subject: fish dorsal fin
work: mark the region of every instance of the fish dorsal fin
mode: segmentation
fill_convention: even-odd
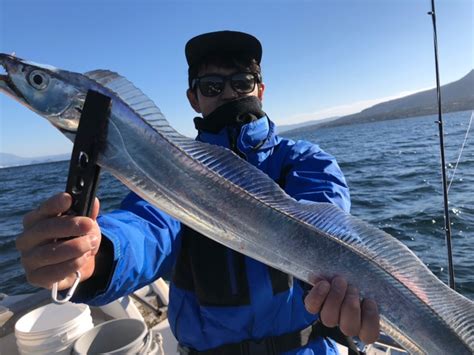
[[[146,96],[143,92],[127,79],[117,73],[107,70],[94,70],[84,74],[85,76],[108,89],[118,96],[121,100],[139,115],[144,120],[157,131],[170,134],[178,134],[174,129],[173,130],[159,108],[155,104],[151,99]]]

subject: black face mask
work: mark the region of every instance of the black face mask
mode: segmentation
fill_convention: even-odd
[[[248,97],[239,98],[231,101],[221,106],[220,106],[207,116],[205,118],[195,117],[194,121],[196,129],[200,131],[204,131],[212,133],[217,133],[226,127],[241,127],[245,124],[255,121],[265,116],[260,99],[254,96],[246,96]]]

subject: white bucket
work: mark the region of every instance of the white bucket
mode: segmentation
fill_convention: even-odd
[[[148,330],[146,324],[141,320],[129,318],[123,318],[109,321],[102,323],[84,334],[74,342],[72,354],[76,355],[93,354],[118,354],[122,355],[135,354],[160,354],[160,348],[155,340],[152,332]]]
[[[36,309],[28,313],[19,319],[15,325],[15,335],[19,352],[24,355],[49,354],[70,354],[72,346],[75,340],[84,333],[93,328],[93,323],[90,310],[88,306],[84,304],[79,304],[67,303],[62,305],[54,304],[50,304]]]

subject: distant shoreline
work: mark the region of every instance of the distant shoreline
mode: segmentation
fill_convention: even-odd
[[[30,163],[20,164],[16,165],[0,166],[0,169],[17,168],[19,168],[27,166],[41,165],[45,164],[56,163],[62,162],[69,161],[69,159],[62,159],[60,160],[56,160],[42,161]]]
[[[308,130],[312,130],[343,127],[354,125],[368,124],[386,122],[390,121],[412,119],[424,117],[428,117],[437,115],[437,112],[434,113],[424,114],[410,116],[394,117],[387,116],[389,117],[381,119],[372,119],[356,121],[347,121],[337,122],[337,120],[325,123],[318,123],[289,130],[286,130],[280,133],[285,135],[289,134],[293,135],[303,133]],[[468,110],[448,111],[443,111],[443,117],[448,114],[454,114],[459,113],[470,112],[474,111],[474,109],[466,109]]]

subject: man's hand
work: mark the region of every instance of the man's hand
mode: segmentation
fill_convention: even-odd
[[[99,200],[95,199],[91,218],[63,215],[71,207],[72,197],[66,193],[60,193],[47,200],[38,208],[26,214],[23,220],[24,231],[17,237],[16,246],[20,252],[22,264],[25,270],[28,282],[36,286],[51,289],[54,282],[59,282],[58,286],[59,290],[71,287],[75,279],[75,273],[78,269],[82,275],[81,280],[83,281],[91,277],[95,266],[95,259],[101,240],[101,232],[96,220],[99,210]],[[76,237],[68,240],[61,238]]]
[[[330,282],[324,279],[318,279],[315,285],[306,297],[305,302],[306,309],[313,314],[319,313],[321,322],[328,327],[332,327],[339,326],[340,330],[347,336],[358,336],[364,343],[369,344],[374,342],[378,339],[380,330],[378,309],[375,302],[367,299],[360,301],[359,293],[358,289],[347,284],[346,280],[342,277],[336,276]]]

